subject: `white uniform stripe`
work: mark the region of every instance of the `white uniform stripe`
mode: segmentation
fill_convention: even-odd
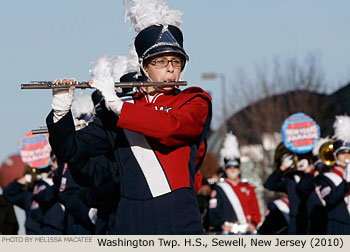
[[[145,177],[151,192],[152,196],[155,197],[171,192],[171,189],[161,165],[158,160],[157,157],[147,141],[144,135],[131,131],[124,129],[125,135],[129,143],[131,149]],[[128,102],[133,102],[133,100],[123,99]]]
[[[339,184],[343,181],[343,177],[342,179],[338,174],[330,172],[323,174],[330,179],[334,184],[335,186],[339,186]],[[348,195],[347,194],[344,198],[345,203],[347,208],[347,210],[350,216],[350,196]]]
[[[155,102],[159,96],[163,95],[163,93],[159,93],[157,94],[152,98],[151,103],[155,103]]]
[[[232,206],[235,212],[239,223],[242,224],[247,224],[246,218],[240,201],[236,194],[230,185],[225,182],[220,182],[216,184],[221,187],[224,191]]]
[[[50,178],[43,178],[42,180],[48,184],[49,186],[53,186],[54,184],[52,179]]]
[[[289,207],[283,200],[279,199],[274,201],[273,202],[281,212],[288,214],[289,214]]]
[[[320,191],[320,187],[316,187],[315,190],[316,194],[318,197],[323,206],[326,206],[326,203],[322,196]]]
[[[324,177],[325,176],[331,180],[334,184],[336,186],[337,186],[342,182],[342,178],[338,175],[334,173],[330,172],[326,172],[328,173],[324,173]]]

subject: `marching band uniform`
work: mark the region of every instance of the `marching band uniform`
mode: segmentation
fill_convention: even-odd
[[[288,227],[290,219],[289,212],[289,204],[288,197],[282,197],[281,199],[277,199],[273,201],[268,203],[267,210],[265,216],[264,222],[262,224],[259,228],[258,233],[264,235],[287,235],[288,233]]]
[[[61,165],[61,169],[58,169],[61,174],[61,180],[59,186],[59,190],[58,197],[60,202],[65,206],[66,214],[67,214],[66,221],[66,235],[90,235],[95,233],[95,227],[90,217],[89,213],[91,213],[91,208],[86,205],[81,199],[80,194],[82,187],[75,182],[70,173],[70,171],[67,165]]]
[[[326,234],[327,222],[326,212],[324,200],[322,198],[320,194],[320,189],[319,178],[320,174],[315,177],[314,174],[308,174],[303,178],[301,180],[297,186],[297,191],[299,195],[302,202],[306,202],[305,206],[306,208],[306,222],[307,220],[306,234],[315,235],[319,235]]]
[[[115,128],[111,130],[107,130],[103,120],[107,118],[97,118],[89,126],[75,133],[70,112],[57,123],[52,124],[52,112],[47,119],[50,134],[50,142],[59,160],[66,160],[71,163],[76,159],[89,153],[97,155],[106,152],[111,152],[110,146],[115,146],[114,154],[121,166],[121,189],[122,197],[118,211],[119,216],[123,216],[118,223],[117,231],[121,233],[131,233],[148,232],[156,234],[169,233],[168,226],[174,228],[170,233],[201,233],[200,217],[193,189],[195,163],[198,145],[195,139],[203,134],[203,127],[208,124],[209,119],[204,116],[208,111],[209,96],[197,88],[191,88],[182,92],[159,96],[154,103],[147,103],[147,96],[140,91],[134,98],[137,104],[125,104],[122,109],[130,115],[123,117],[122,113]],[[141,139],[133,139],[138,136],[131,131],[142,133],[146,136],[149,143],[160,163],[148,163],[153,167],[164,167],[164,173],[159,170],[157,174],[149,174],[153,176],[160,176],[161,182],[157,180],[154,184],[148,184],[146,171],[141,170],[147,168],[141,166],[140,161],[136,159],[130,147],[130,141],[135,141],[131,145],[140,145],[136,140],[146,141]],[[167,212],[166,216],[172,216],[166,220],[154,220],[155,206],[159,207],[160,212]],[[181,215],[186,212],[194,214],[198,212],[197,223],[192,229],[184,228],[192,222],[193,216]],[[156,107],[173,108],[168,112],[155,110]],[[140,226],[141,219],[134,217],[141,214],[143,222],[149,221],[144,227]],[[202,112],[197,115],[190,112],[192,108],[196,108],[197,112]],[[172,113],[175,117],[170,119],[166,113]],[[187,135],[188,139],[180,139],[180,135]],[[75,153],[66,150],[72,150],[72,146],[76,146]],[[140,121],[144,122],[141,127],[137,125]],[[127,132],[119,127],[128,128]],[[116,115],[110,115],[116,121]],[[136,230],[128,230],[134,226]],[[173,120],[179,120],[179,125]],[[158,124],[157,131],[153,129]],[[117,136],[118,141],[114,142]],[[156,226],[156,222],[161,222]]]
[[[320,185],[319,187],[317,176],[331,170],[330,167],[324,164],[322,160],[319,157],[320,147],[329,140],[327,139],[320,139],[315,145],[312,152],[313,154],[313,161],[314,171],[310,173],[305,175],[297,185],[297,191],[302,201],[306,202],[307,230],[306,234],[315,235],[319,235],[326,234],[327,220],[326,214],[326,210],[322,199],[320,195]]]
[[[327,215],[327,234],[339,235],[340,234],[350,234],[350,217],[349,210],[347,206],[346,202],[350,188],[350,184],[346,182],[343,178],[344,175],[342,169],[336,166],[332,171],[318,176],[318,182],[321,186],[320,193],[326,207]]]
[[[261,216],[257,199],[255,192],[255,187],[246,183],[239,181],[236,185],[226,179],[225,181],[216,183],[215,188],[211,194],[211,198],[209,202],[209,208],[208,212],[210,225],[215,227],[217,230],[221,230],[221,226],[226,222],[236,223],[238,222],[242,224],[249,223],[255,227],[260,223]]]
[[[269,176],[264,185],[267,189],[279,192],[285,192],[288,196],[290,204],[290,210],[289,212],[290,216],[290,220],[288,228],[288,234],[305,234],[305,223],[301,223],[301,219],[305,218],[300,218],[300,214],[304,212],[300,210],[300,202],[301,204],[300,198],[296,191],[297,184],[300,180],[299,174],[291,173],[284,176],[282,174],[284,173],[279,169],[277,169]]]
[[[67,210],[67,234],[98,234],[102,235],[107,233],[108,219],[111,212],[116,210],[116,206],[119,200],[119,179],[118,170],[107,155],[102,155],[86,160],[81,160],[60,166],[59,176],[60,176],[58,184],[60,188],[59,199],[65,206]],[[91,94],[91,100],[86,96],[79,96],[73,105],[72,111],[76,120],[80,122],[84,121],[83,125],[87,124],[95,114],[101,112],[100,102],[103,97],[96,91]],[[92,102],[94,106],[93,110]]]
[[[192,87],[180,92],[177,88],[168,93],[160,92],[153,96],[149,95],[142,89],[132,97],[123,97],[123,105],[121,111],[116,112],[108,111],[103,111],[85,128],[75,132],[71,113],[69,112],[54,123],[58,110],[53,110],[47,118],[47,123],[50,134],[50,143],[57,156],[58,160],[69,163],[77,162],[101,155],[106,155],[112,158],[116,164],[120,173],[121,197],[115,219],[115,234],[203,234],[203,229],[194,191],[195,174],[199,170],[196,166],[197,154],[208,130],[211,118],[211,97],[201,89],[196,87]],[[161,53],[172,52],[181,55],[186,55],[182,46],[182,33],[176,26],[168,25],[152,25],[140,32],[136,38],[135,43],[136,49],[140,59]]]
[[[80,197],[86,206],[97,209],[97,213],[95,227],[95,234],[109,234],[115,232],[114,219],[110,218],[110,214],[114,216],[120,199],[120,185],[119,170],[117,164],[110,159],[107,155],[99,155],[99,156],[86,160],[82,160],[75,162],[69,163],[69,169],[75,181],[82,186],[80,193]]]
[[[333,126],[334,128],[334,134],[333,153],[335,160],[335,166],[331,171],[318,176],[318,183],[320,186],[320,198],[326,209],[327,215],[327,234],[331,234],[335,235],[340,234],[350,234],[350,195],[349,197],[350,188],[350,117],[346,116],[337,116]]]
[[[64,208],[58,201],[57,196],[58,191],[57,187],[53,183],[51,178],[34,181],[34,186],[33,191],[25,190],[25,186],[15,180],[4,189],[4,197],[11,203],[16,205],[24,210],[26,214],[25,229],[26,227],[26,234],[31,235],[37,234],[38,235],[58,235],[64,233],[65,213]]]
[[[223,146],[220,152],[222,165],[225,169],[226,179],[215,184],[214,189],[211,194],[211,198],[209,202],[208,217],[208,221],[210,226],[214,227],[214,230],[226,232],[225,222],[232,223],[237,223],[243,226],[249,227],[251,230],[255,230],[261,219],[260,211],[255,191],[255,187],[247,183],[241,182],[239,175],[240,162],[237,138],[230,132],[226,136]],[[244,230],[244,232],[248,232],[248,230]]]
[[[119,201],[120,195],[120,184],[111,181],[103,185],[96,187],[91,187],[83,189],[80,194],[81,198],[86,205],[93,208],[97,209],[96,217],[95,230],[95,234],[102,235],[108,234],[115,233],[114,221],[115,217],[113,217],[116,212]]]

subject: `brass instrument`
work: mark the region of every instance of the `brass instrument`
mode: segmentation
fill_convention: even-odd
[[[25,189],[28,190],[34,189],[33,188],[35,180],[36,181],[40,179],[40,178],[44,178],[48,177],[47,172],[48,172],[47,169],[39,169],[31,167],[27,165],[26,166],[23,176],[25,177],[25,178],[27,182],[25,185]]]
[[[282,141],[276,148],[275,150],[274,159],[274,165],[276,169],[279,169],[282,164],[282,160],[284,157],[285,156],[292,156],[293,162],[293,164],[289,167],[291,168],[296,167],[296,164],[298,160],[297,155],[286,148]],[[283,172],[285,173],[290,173],[286,171],[291,171],[291,169],[288,169]]]
[[[283,176],[295,171],[303,171],[303,170],[307,165],[311,163],[312,155],[312,153],[298,154],[293,152],[286,148],[282,141],[277,147],[275,151],[274,162],[275,168],[278,170],[284,161],[282,161],[288,159],[290,160],[285,163],[289,163],[286,170],[284,170],[282,174]]]
[[[334,152],[334,148],[333,143],[334,145],[334,140],[329,140],[321,145],[319,151],[319,157],[324,164],[328,166],[333,166],[336,162],[333,154]]]
[[[68,81],[59,82],[51,81],[32,81],[29,83],[21,84],[21,89],[46,89],[63,88],[67,88],[72,87],[84,89],[89,88],[94,88],[91,86],[92,82],[93,81],[85,81],[81,82],[77,81],[72,82]],[[184,81],[172,82],[149,82],[138,81],[134,82],[115,82],[115,87],[125,88],[126,87],[142,87],[155,86],[159,87],[178,86],[186,86],[188,82]]]

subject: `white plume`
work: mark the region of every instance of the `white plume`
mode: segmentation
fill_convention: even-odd
[[[334,129],[334,138],[339,139],[343,141],[350,141],[350,117],[348,116],[336,116],[336,119],[333,125]]]
[[[102,77],[111,76],[112,70],[112,60],[106,55],[104,55],[102,56],[93,62],[94,66],[91,70],[90,73],[92,77],[98,79]]]
[[[140,68],[138,61],[138,57],[134,46],[132,46],[130,50],[128,55],[117,55],[112,57],[111,60],[112,63],[111,68],[111,74],[115,82],[118,82],[123,75],[130,72],[139,72]]]
[[[100,91],[105,99],[106,100],[111,100],[115,96],[115,92],[114,81],[112,77],[112,60],[105,55],[99,58],[94,62],[95,64],[91,71],[92,80],[93,82],[91,86],[95,88]]]
[[[116,55],[110,58],[106,55],[102,56],[93,62],[94,65],[90,72],[91,76],[92,76],[93,80],[96,79],[113,78],[114,82],[119,82],[121,77],[125,74],[131,72],[138,72],[139,74],[140,66],[139,68],[138,57],[134,45],[133,45],[129,51],[129,55]]]
[[[80,93],[79,94],[75,99],[72,105],[72,111],[74,118],[78,118],[82,115],[85,114],[89,116],[92,116],[94,113],[94,105],[91,96],[86,94]]]
[[[224,141],[222,149],[220,151],[220,165],[223,166],[224,166],[224,159],[230,159],[239,158],[240,156],[237,137],[231,132],[227,133]]]
[[[325,143],[330,140],[327,136],[326,138],[319,138],[319,139],[316,143],[313,148],[312,153],[314,156],[318,156],[319,154],[319,150],[321,146]]]
[[[134,26],[136,33],[152,25],[163,25],[167,24],[176,26],[180,28],[182,21],[181,16],[182,12],[178,10],[172,10],[164,0],[124,0],[125,8],[125,20],[130,20]],[[133,6],[129,7],[129,4]]]

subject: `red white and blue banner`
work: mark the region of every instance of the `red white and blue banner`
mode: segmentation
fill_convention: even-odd
[[[312,151],[315,144],[320,138],[320,129],[316,122],[310,117],[302,112],[298,112],[288,117],[283,123],[281,129],[282,139],[284,144],[286,148],[295,153],[299,154],[303,154]]]
[[[45,168],[50,165],[51,161],[50,152],[51,154],[51,147],[48,138],[48,134],[38,134],[34,135],[30,134],[26,134],[22,139],[19,144],[20,154],[22,161],[32,168],[40,169]]]

